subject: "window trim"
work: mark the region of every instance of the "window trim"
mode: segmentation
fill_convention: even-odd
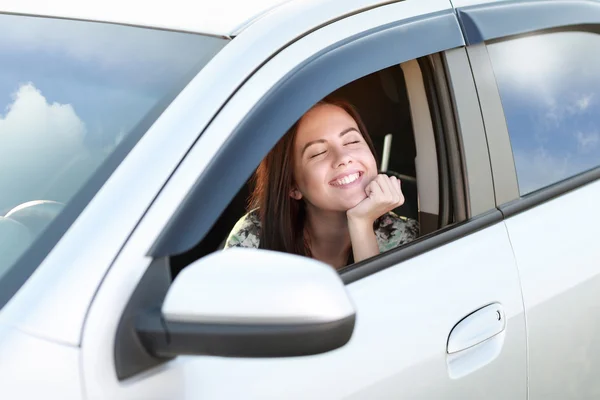
[[[466,47],[479,99],[488,147],[493,180],[496,205],[501,205],[519,198],[520,194],[518,185],[516,168],[508,129],[499,90],[489,55],[485,43]]]
[[[460,223],[449,225],[439,230],[393,250],[348,266],[341,270],[340,273],[343,282],[347,285],[408,260],[455,241],[503,221],[503,215],[497,208],[492,210]]]
[[[489,211],[496,206],[493,185],[492,173],[487,141],[478,96],[465,47],[444,51],[444,61],[448,84],[450,89],[457,135],[453,136],[447,136],[450,149],[448,150],[449,154],[462,154],[461,160],[450,156],[451,168],[455,171],[463,170],[467,216],[459,215],[458,220],[470,218]],[[461,175],[454,171],[453,175],[456,179]]]
[[[295,116],[301,115],[317,101],[338,88],[369,73],[422,56],[461,46],[465,43],[453,12],[448,10],[413,17],[387,24],[345,39],[319,52],[287,73],[254,107],[233,132],[197,180],[150,250],[148,254],[154,258],[184,253],[202,240],[262,158],[296,120]],[[326,81],[318,79],[322,70],[330,70],[332,65],[345,64],[338,74],[328,76]],[[262,133],[260,140],[250,133],[258,131]],[[303,93],[290,99],[287,93]],[[234,166],[230,161],[233,155],[237,161]],[[307,85],[306,82],[319,82],[319,85]],[[224,183],[221,176],[228,176],[228,180]],[[209,199],[205,193],[212,193]],[[282,113],[282,103],[286,107]],[[242,174],[239,170],[248,171]]]
[[[502,212],[504,218],[508,218],[537,206],[568,193],[600,180],[600,166],[595,168],[578,174],[523,196],[515,200],[505,204],[499,205],[498,209]]]
[[[457,8],[456,12],[467,44],[472,45],[503,37],[559,27],[577,25],[598,24],[600,20],[600,3],[592,0],[534,0],[516,1],[512,0]]]

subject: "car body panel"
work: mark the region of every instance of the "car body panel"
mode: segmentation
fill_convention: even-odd
[[[595,182],[507,219],[506,223],[520,272],[527,319],[529,346],[529,375],[530,399],[567,398],[595,398],[600,396],[600,382],[596,379],[600,371],[600,341],[598,341],[600,300],[600,248],[596,242],[600,234],[600,212],[597,206],[597,200],[600,195],[600,182]],[[563,214],[569,209],[569,217]]]
[[[83,383],[80,372],[80,348],[59,344],[29,335],[4,325],[0,324],[0,377],[2,397],[9,399],[37,399],[41,398],[50,399],[78,400],[83,398]]]
[[[0,12],[37,16],[54,17],[113,23],[208,34],[226,37],[236,35],[256,21],[274,11],[281,9],[290,8],[305,15],[313,13],[330,14],[332,10],[338,17],[391,2],[383,0],[350,0],[346,1],[318,0],[299,1],[289,0],[257,0],[242,2],[235,0],[227,0],[215,2],[209,1],[174,0],[167,2],[146,2],[139,0],[131,0],[124,2],[116,0],[95,1],[82,3],[76,0],[59,0],[51,3],[41,0],[4,0],[0,6]]]
[[[510,2],[515,0],[451,0],[452,3],[454,8],[466,7],[475,5],[492,4],[499,4],[505,2]]]

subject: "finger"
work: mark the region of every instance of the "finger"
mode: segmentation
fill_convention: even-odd
[[[403,200],[404,198],[404,194],[402,188],[402,183],[399,179],[398,181],[398,184],[399,192],[402,198]]]
[[[391,186],[394,194],[395,194],[396,201],[399,201],[401,195],[400,186],[400,181],[397,177],[393,176],[391,177],[390,178]]]
[[[384,194],[384,195],[388,196],[392,196],[393,192],[393,191],[390,179],[391,178],[384,174],[379,174],[376,179],[376,180],[379,184],[381,187]]]
[[[374,198],[372,197],[378,198],[378,199],[383,197],[384,196],[384,192],[382,186],[378,180],[377,178],[373,180],[366,186],[371,190],[369,197]]]
[[[394,200],[396,204],[401,203],[399,202],[403,201],[404,196],[402,194],[402,190],[400,187],[400,179],[399,179],[394,176],[392,178],[392,185],[394,192],[395,196]]]
[[[399,198],[403,196],[401,188],[401,180],[396,177],[392,177],[393,190]]]
[[[395,185],[393,181],[393,177],[390,177],[382,174],[380,180],[379,179],[380,184],[384,187],[384,191],[385,199],[391,203],[394,204],[399,200],[397,191]]]
[[[398,185],[398,191],[399,197],[398,206],[404,204],[405,200],[404,194],[403,194],[401,185],[401,181],[398,179],[397,183]]]
[[[399,195],[397,189],[397,178],[393,176],[388,176],[387,179],[388,187],[389,185],[390,201],[394,204],[396,204],[399,200]]]

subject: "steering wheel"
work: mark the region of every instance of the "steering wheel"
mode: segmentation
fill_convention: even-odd
[[[4,217],[18,222],[28,228],[32,236],[35,237],[44,230],[51,221],[61,212],[64,207],[64,204],[59,202],[47,200],[36,200],[20,204],[8,212]]]

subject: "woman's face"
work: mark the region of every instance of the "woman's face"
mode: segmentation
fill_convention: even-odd
[[[294,144],[294,176],[295,186],[289,195],[296,199],[304,198],[308,204],[327,211],[348,211],[366,198],[365,188],[370,181],[376,177],[378,172],[375,158],[353,118],[342,108],[328,104],[321,104],[311,109],[300,120]]]

